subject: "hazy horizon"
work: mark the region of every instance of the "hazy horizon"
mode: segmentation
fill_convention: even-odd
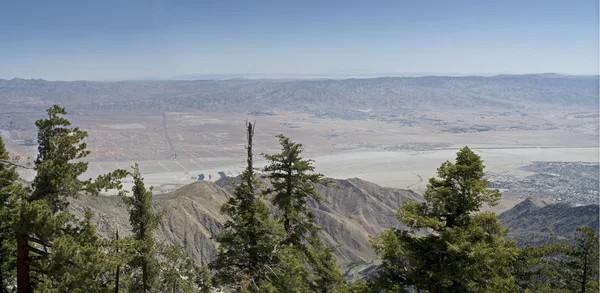
[[[408,73],[354,74],[307,74],[285,73],[242,73],[220,74],[183,74],[170,77],[161,78],[157,77],[139,77],[119,79],[49,79],[32,77],[26,78],[17,76],[10,78],[6,78],[0,77],[0,80],[10,80],[14,79],[56,81],[63,81],[67,82],[78,81],[103,82],[167,81],[183,81],[206,80],[222,81],[223,80],[241,80],[245,79],[250,80],[312,80],[329,79],[333,80],[356,79],[395,78],[441,77],[490,77],[506,75],[537,75],[554,74],[562,76],[581,76],[600,77],[600,74],[567,74],[551,72],[511,73],[437,73],[433,72],[427,73],[420,73]]]
[[[0,33],[3,44],[0,48],[0,78],[40,78],[48,80],[99,80],[168,79],[186,75],[366,75],[475,75],[526,74],[554,72],[567,75],[598,75],[598,1],[584,0],[574,3],[567,1],[467,1],[453,2],[428,0],[419,2],[381,1],[370,3],[359,1],[304,1],[299,3],[223,1],[81,1],[67,0],[59,3],[43,1],[17,1],[7,3],[0,13]]]

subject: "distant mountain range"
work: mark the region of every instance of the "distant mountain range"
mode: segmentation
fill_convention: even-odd
[[[146,110],[173,111],[188,109],[219,111],[290,110],[312,112],[328,109],[341,109],[348,110],[370,108],[376,111],[392,112],[407,109],[420,110],[460,109],[464,108],[504,110],[546,110],[558,107],[588,108],[598,110],[598,76],[567,76],[552,74],[534,74],[530,75],[502,75],[489,77],[473,76],[450,77],[446,76],[404,77],[391,77],[356,79],[288,80],[245,79],[237,80],[151,81],[98,82],[82,81],[70,82],[20,79],[0,80],[0,106],[4,108],[33,109],[40,110],[54,104],[60,104],[70,109],[133,110]]]
[[[383,73],[363,73],[360,71],[353,71],[348,71],[341,72],[319,73],[321,74],[313,73],[300,74],[296,73],[256,73],[234,74],[187,74],[174,76],[171,78],[144,78],[130,79],[133,80],[224,80],[247,79],[338,79],[361,78],[399,77],[415,77],[438,76],[454,77],[463,76],[493,76],[499,74],[482,74],[446,73],[421,72],[409,73],[399,73],[395,72]]]

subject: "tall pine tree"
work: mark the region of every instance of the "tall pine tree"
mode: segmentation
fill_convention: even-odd
[[[116,268],[113,270],[116,287],[115,292],[120,288],[125,288],[130,292],[155,292],[161,290],[175,293],[206,292],[211,288],[210,277],[205,269],[195,264],[183,250],[177,245],[156,244],[154,235],[158,228],[164,212],[155,212],[153,208],[153,200],[152,187],[146,189],[138,164],[133,167],[132,175],[134,183],[132,196],[123,194],[122,198],[129,208],[130,222],[133,234],[131,238],[127,237],[118,239],[113,239],[110,244],[112,254],[121,257],[121,262],[117,262]],[[121,270],[125,278],[121,279]]]
[[[269,208],[256,194],[257,182],[253,167],[253,143],[254,127],[253,123],[247,123],[247,166],[241,177],[241,181],[235,188],[234,195],[221,207],[221,212],[231,218],[224,225],[225,230],[215,238],[219,244],[218,257],[209,265],[215,272],[215,278],[219,284],[235,292],[278,292],[276,280],[279,276],[276,272],[280,265],[279,256],[279,246],[283,233],[280,225],[271,218],[271,212]]]
[[[8,152],[1,137],[0,138],[0,293],[9,292],[8,287],[13,287],[16,283],[16,247],[15,230],[18,219],[18,202],[24,193],[22,185],[18,182],[19,176],[16,170],[16,166],[10,162],[10,157]]]
[[[82,193],[97,194],[102,190],[117,188],[121,187],[120,179],[126,176],[126,171],[119,170],[100,176],[95,180],[80,180],[79,178],[87,169],[88,164],[80,160],[90,154],[84,141],[88,134],[77,127],[71,127],[70,121],[63,116],[67,114],[64,108],[55,105],[47,110],[48,118],[35,121],[38,129],[38,155],[35,161],[34,168],[36,175],[32,184],[32,192],[19,202],[19,221],[17,227],[17,280],[19,293],[31,293],[36,284],[45,279],[49,271],[46,267],[51,266],[49,247],[53,239],[69,233],[76,233],[77,228],[73,226],[73,216],[67,212],[68,198],[78,196]],[[32,277],[32,266],[35,270]]]
[[[575,292],[598,292],[599,271],[598,266],[599,250],[598,233],[591,227],[579,227],[577,231],[577,235],[571,244],[558,244],[535,246],[528,246],[521,250],[519,261],[517,264],[515,273],[521,287],[529,292],[550,293]]]
[[[314,215],[308,204],[309,200],[319,201],[320,197],[317,193],[313,185],[322,181],[323,175],[314,172],[313,161],[301,158],[303,150],[302,144],[293,142],[291,139],[280,134],[278,138],[282,148],[281,153],[263,156],[270,162],[263,170],[268,174],[272,187],[265,190],[265,194],[272,195],[272,204],[280,210],[278,218],[283,225],[286,232],[286,236],[283,242],[299,250],[310,273],[307,280],[313,292],[335,292],[337,287],[342,284],[343,280],[332,254],[332,248],[326,246],[318,236],[320,228],[315,224]]]
[[[138,163],[133,168],[132,174],[134,183],[132,196],[122,196],[129,209],[130,221],[135,242],[135,254],[129,264],[131,269],[132,281],[129,290],[132,292],[149,292],[159,286],[159,269],[157,257],[157,250],[154,237],[154,234],[159,225],[162,214],[154,211],[152,205],[152,186],[148,191],[146,188],[139,170]]]
[[[599,288],[599,240],[597,231],[590,227],[581,227],[577,229],[577,235],[575,242],[566,253],[570,259],[564,263],[568,270],[570,278],[569,284],[571,289],[577,292],[585,293],[598,292]]]
[[[516,284],[511,268],[518,254],[515,242],[504,239],[508,230],[501,227],[497,216],[490,212],[478,212],[484,204],[491,206],[497,204],[501,195],[498,190],[488,189],[488,182],[484,176],[484,166],[480,157],[465,146],[457,153],[456,162],[444,162],[438,170],[438,178],[430,178],[425,195],[426,203],[410,202],[404,203],[398,213],[398,219],[410,227],[412,231],[405,231],[394,229],[383,232],[374,242],[374,246],[383,260],[378,285],[382,289],[392,292],[402,292],[408,287],[420,292],[515,292]]]

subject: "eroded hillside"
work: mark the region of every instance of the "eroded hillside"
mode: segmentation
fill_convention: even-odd
[[[374,235],[387,228],[404,228],[396,219],[395,212],[404,200],[421,200],[421,197],[412,191],[381,187],[372,183],[355,178],[346,180],[334,180],[327,186],[317,184],[317,190],[323,198],[320,203],[311,203],[315,210],[317,224],[324,228],[322,237],[328,244],[338,246],[335,253],[339,263],[345,272],[348,268],[369,264],[376,260],[376,255],[369,243],[369,235]],[[154,196],[154,205],[157,210],[166,209],[159,232],[156,236],[159,241],[181,244],[192,258],[205,264],[216,256],[216,244],[211,238],[220,232],[226,219],[219,212],[220,207],[230,195],[229,190],[232,179],[227,179],[216,183],[201,181],[184,187],[173,192]],[[121,199],[115,196],[104,196],[94,197],[84,196],[73,201],[70,208],[79,215],[89,208],[95,212],[94,220],[99,233],[104,236],[109,236],[118,228],[121,234],[126,234],[130,230],[127,210]]]

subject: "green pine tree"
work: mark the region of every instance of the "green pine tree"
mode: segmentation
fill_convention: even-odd
[[[515,274],[519,285],[527,292],[552,293],[575,292],[598,292],[598,245],[598,233],[590,227],[582,227],[577,229],[577,236],[573,244],[557,244],[525,247],[520,252],[520,256],[516,266]]]
[[[569,247],[564,245],[541,245],[539,246],[528,246],[519,250],[519,254],[514,266],[514,273],[517,279],[517,284],[526,292],[566,292],[559,287],[564,287],[565,279],[558,262],[556,261],[556,257],[563,254]]]
[[[364,280],[358,280],[358,281],[346,283],[341,289],[340,292],[347,293],[367,293],[376,292],[370,283]]]
[[[16,284],[16,247],[15,230],[18,219],[18,202],[25,192],[22,185],[18,183],[19,176],[16,170],[16,166],[10,161],[10,157],[8,152],[1,137],[0,138],[0,292],[9,292],[9,287],[14,287]]]
[[[90,179],[80,180],[80,176],[87,171],[88,163],[80,161],[90,154],[84,139],[88,136],[87,132],[75,127],[71,127],[70,121],[63,116],[67,114],[64,108],[55,105],[47,110],[48,118],[37,120],[36,125],[38,129],[38,155],[36,159],[34,168],[37,173],[32,185],[33,190],[28,199],[29,201],[42,200],[46,201],[54,213],[66,210],[69,197],[76,197],[83,193],[88,193],[96,195],[102,190],[115,189],[121,189],[121,180],[128,173],[124,170],[117,170],[107,174],[101,175],[95,180]]]
[[[161,251],[162,258],[160,264],[161,271],[160,274],[160,280],[165,292],[179,293],[189,293],[196,292],[209,293],[211,288],[211,282],[209,272],[201,267],[196,265],[178,245],[170,245],[162,248]]]
[[[127,274],[129,268],[128,266],[137,254],[138,243],[131,237],[120,237],[118,229],[114,233],[112,238],[103,240],[108,259],[113,260],[114,264],[111,268],[111,272],[107,275],[106,280],[112,284],[112,292],[118,293],[121,292],[129,292],[132,281],[132,275]]]
[[[152,205],[152,186],[147,191],[137,163],[133,168],[133,177],[134,185],[132,189],[132,196],[122,196],[123,201],[127,204],[129,211],[130,219],[133,235],[132,237],[135,241],[135,253],[129,264],[132,281],[130,285],[130,292],[150,292],[159,287],[159,268],[157,256],[157,248],[155,243],[154,234],[159,225],[162,214],[154,212]]]
[[[335,292],[339,286],[343,283],[343,279],[332,254],[333,248],[326,246],[318,236],[320,228],[315,224],[314,215],[308,205],[309,200],[319,201],[320,197],[312,184],[322,182],[323,175],[314,172],[313,161],[301,158],[303,150],[302,144],[293,142],[291,139],[280,134],[278,138],[282,148],[281,153],[263,156],[270,162],[264,169],[268,174],[272,187],[265,190],[265,194],[272,194],[272,203],[282,213],[277,217],[283,225],[287,235],[283,242],[299,250],[310,273],[307,280],[313,292]]]
[[[77,197],[82,193],[97,194],[102,190],[117,189],[121,187],[120,179],[125,177],[126,173],[123,169],[99,176],[96,180],[89,179],[80,181],[79,177],[87,170],[88,163],[80,161],[90,153],[84,140],[88,134],[77,127],[71,127],[71,123],[63,116],[67,114],[64,108],[55,105],[47,110],[48,118],[35,121],[38,129],[38,155],[35,161],[34,168],[36,175],[32,184],[31,193],[19,201],[19,220],[16,228],[17,232],[17,280],[19,292],[31,292],[39,282],[52,277],[47,275],[52,272],[46,268],[52,266],[49,247],[54,239],[66,235],[76,233],[78,228],[74,226],[74,217],[67,212],[68,198]]]
[[[215,260],[209,266],[214,270],[217,283],[234,292],[287,292],[278,290],[276,280],[278,275],[276,271],[280,265],[279,257],[280,245],[283,233],[281,226],[271,218],[271,212],[269,208],[256,194],[257,183],[253,167],[253,145],[252,140],[255,126],[251,123],[247,123],[247,167],[241,176],[241,182],[235,188],[234,195],[221,207],[221,212],[231,218],[224,225],[225,230],[215,238],[219,244],[219,252]]]
[[[507,230],[502,228],[496,215],[490,212],[478,212],[484,204],[492,206],[498,203],[501,195],[498,190],[488,189],[488,182],[484,177],[484,166],[480,157],[465,146],[457,154],[456,163],[444,162],[438,170],[438,178],[430,178],[425,195],[426,203],[408,202],[403,204],[398,213],[398,219],[410,227],[412,231],[405,231],[394,229],[383,232],[374,242],[374,246],[383,260],[377,285],[388,292],[403,292],[407,288],[412,288],[420,292],[514,292],[517,288],[511,267],[519,254],[514,242],[505,239]]]
[[[272,291],[282,293],[286,292],[303,293],[315,292],[312,288],[310,282],[307,282],[311,277],[310,271],[306,268],[305,255],[300,250],[288,244],[284,244],[278,247],[277,256],[279,262],[278,266],[273,267],[275,277],[272,282],[276,290]]]
[[[566,254],[570,259],[565,264],[568,270],[570,279],[569,286],[574,292],[589,293],[594,292],[598,292],[599,270],[599,246],[598,233],[595,229],[588,227],[581,227],[577,229],[578,234],[575,240],[575,244],[570,247]]]
[[[62,235],[53,239],[51,249],[51,261],[44,269],[49,273],[42,277],[36,289],[42,292],[68,292],[81,293],[88,292],[109,293],[114,292],[114,278],[113,273],[116,267],[122,263],[121,255],[108,254],[110,241],[99,237],[94,226],[91,221],[93,213],[89,210],[85,213],[85,218],[74,225],[77,227],[74,232]]]
[[[313,231],[308,240],[309,245],[305,256],[307,257],[307,264],[310,270],[310,284],[312,292],[343,292],[344,280],[334,256],[334,251],[335,247],[325,245],[318,235],[317,231]]]
[[[288,138],[282,135],[278,135],[279,140],[282,147],[281,153],[270,155],[263,155],[270,163],[263,169],[267,173],[271,182],[272,187],[265,190],[265,194],[273,194],[272,202],[281,212],[279,218],[288,234],[286,238],[285,242],[298,246],[304,246],[303,241],[308,233],[317,229],[314,223],[314,216],[307,204],[308,199],[320,200],[320,196],[316,192],[312,184],[320,182],[324,178],[322,174],[314,173],[314,168],[311,160],[306,160],[300,157],[303,150],[301,144],[295,143]]]
[[[152,205],[152,188],[146,189],[137,163],[133,168],[132,176],[134,183],[132,196],[121,196],[129,208],[130,220],[133,236],[117,240],[112,244],[117,255],[127,260],[125,267],[121,261],[115,270],[115,280],[118,273],[120,281],[119,288],[127,287],[129,292],[155,292],[159,290],[169,292],[207,292],[211,288],[210,277],[205,269],[195,264],[178,245],[161,245],[156,243],[154,238],[164,212],[155,212]],[[120,275],[121,267],[124,272],[125,279],[121,280]]]

